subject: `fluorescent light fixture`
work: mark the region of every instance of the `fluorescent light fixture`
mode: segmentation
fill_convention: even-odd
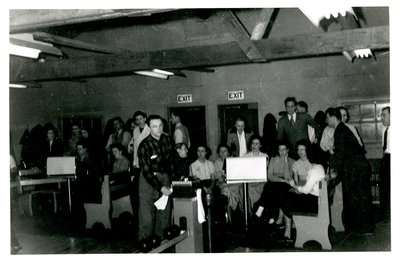
[[[169,76],[173,76],[175,74],[173,73],[168,71],[157,69],[153,69],[152,71],[156,73],[157,73]]]
[[[15,84],[9,84],[9,87],[12,88],[27,88],[27,85]]]
[[[299,8],[308,19],[317,27],[319,26],[320,21],[324,18],[329,19],[331,15],[335,18],[336,18],[340,15],[345,16],[347,12],[348,13],[352,14],[357,20],[357,17],[354,12],[351,6],[341,6],[336,4],[336,3],[331,5],[324,3],[319,3],[321,4],[304,5],[300,7]]]
[[[169,76],[164,74],[159,73],[151,71],[134,71],[135,74],[147,76],[163,79],[168,79]]]
[[[30,58],[37,59],[41,51],[37,49],[26,47],[16,45],[12,44],[9,44],[9,54],[25,57]]]
[[[11,44],[29,48],[31,48],[39,50],[43,52],[57,56],[63,56],[63,53],[59,49],[54,47],[52,44],[44,42],[34,40],[33,35],[28,33],[24,33],[20,34],[14,34],[10,35],[10,40],[9,38]]]

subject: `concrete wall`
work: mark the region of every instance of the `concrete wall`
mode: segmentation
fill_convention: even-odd
[[[65,115],[80,115],[91,114],[102,115],[107,120],[114,116],[119,115],[126,121],[136,110],[144,110],[149,114],[156,113],[165,117],[169,106],[183,106],[176,103],[176,94],[193,94],[193,105],[206,105],[207,142],[214,151],[219,141],[217,105],[238,102],[246,103],[253,102],[258,102],[260,132],[262,132],[263,116],[270,111],[277,117],[279,111],[284,110],[283,100],[288,96],[294,96],[299,100],[305,100],[309,105],[309,112],[312,116],[319,110],[324,110],[331,106],[336,106],[346,99],[372,99],[389,98],[389,56],[379,56],[376,61],[372,59],[364,60],[357,60],[353,63],[348,62],[343,56],[336,56],[275,62],[267,64],[257,64],[222,67],[216,67],[214,73],[202,73],[185,71],[187,78],[174,77],[168,80],[155,79],[138,76],[133,76],[91,79],[86,82],[54,83],[45,84],[39,89],[10,89],[10,125],[14,140],[14,148],[18,149],[17,142],[27,125],[32,127],[38,123],[43,124],[50,121],[57,125],[58,117]],[[243,90],[245,99],[240,101],[227,101],[227,91]]]
[[[227,98],[227,91],[244,90],[245,99],[241,103],[258,102],[260,132],[262,132],[263,116],[270,111],[277,117],[279,111],[284,110],[283,100],[289,95],[308,102],[309,112],[312,116],[319,110],[324,110],[331,106],[337,106],[343,99],[389,99],[390,94],[389,79],[389,54],[374,59],[356,60],[351,64],[343,55],[279,61],[268,63],[216,67],[214,73],[206,73],[183,71],[188,78],[173,77],[168,80],[155,79],[141,76],[131,76],[89,79],[83,82],[68,82],[64,81],[43,83],[43,88],[35,89],[10,89],[10,127],[18,160],[20,149],[18,142],[27,125],[31,128],[39,123],[53,122],[56,126],[59,117],[70,115],[102,115],[105,121],[117,115],[126,120],[137,110],[143,110],[150,114],[155,113],[165,117],[169,106],[181,106],[176,103],[176,94],[193,94],[193,105],[206,105],[207,142],[214,151],[219,142],[217,105],[231,103]],[[207,32],[214,31],[206,27],[199,28],[194,26],[204,26],[199,18],[182,22],[173,20],[165,25],[128,27],[116,31],[106,30],[82,34],[77,38],[94,42],[103,41],[110,46],[114,43],[122,47],[135,46],[136,50],[145,49],[149,50],[198,44],[203,41],[226,41],[230,37],[223,33],[206,36]],[[282,9],[279,14],[270,36],[279,36],[319,31],[296,9]],[[386,19],[374,19],[370,26],[386,24]],[[253,17],[245,13],[238,13],[239,18]],[[215,19],[214,28],[218,28],[218,18],[210,18]],[[251,28],[252,24],[251,19],[244,23]],[[388,12],[383,7],[379,12]],[[378,154],[373,151],[374,157]],[[170,44],[166,45],[169,39]],[[302,21],[297,23],[292,21]]]

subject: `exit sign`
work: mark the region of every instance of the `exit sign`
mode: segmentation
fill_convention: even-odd
[[[232,91],[228,92],[228,100],[243,100],[244,98],[244,91]]]
[[[192,94],[185,94],[181,95],[177,95],[177,102],[180,103],[192,103]]]

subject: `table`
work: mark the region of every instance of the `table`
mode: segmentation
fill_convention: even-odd
[[[11,188],[16,188],[20,186],[20,187],[33,186],[56,183],[60,185],[61,183],[66,182],[67,182],[68,190],[68,196],[69,210],[71,213],[72,209],[72,202],[71,185],[71,181],[77,177],[73,176],[56,176],[58,177],[53,176],[55,177],[50,177],[34,179],[20,179],[19,181],[15,181],[11,182]]]

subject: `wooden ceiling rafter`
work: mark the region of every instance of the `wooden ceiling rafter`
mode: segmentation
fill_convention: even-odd
[[[36,9],[38,10],[32,9],[27,10],[25,9],[10,9],[10,33],[16,33],[30,31],[36,31],[42,29],[56,26],[60,26],[90,22],[101,20],[112,19],[126,17],[130,17],[151,16],[152,14],[170,12],[179,9]]]
[[[261,9],[257,20],[251,35],[251,40],[261,40],[263,37],[270,21],[273,13],[274,12],[274,8],[264,8],[262,9]]]
[[[25,62],[19,63],[20,59],[10,57],[10,83],[20,83],[32,81],[48,81],[52,80],[97,77],[111,75],[131,74],[136,70],[149,70],[155,67],[159,69],[183,69],[201,67],[211,67],[225,65],[248,63],[252,62],[244,53],[241,46],[236,42],[231,42],[202,46],[197,46],[146,52],[132,52],[121,54],[95,55],[89,57],[50,61],[42,63]],[[258,40],[252,42],[265,60],[278,60],[337,54],[349,49],[361,49],[365,48],[376,49],[389,49],[389,26],[380,26],[367,28],[354,29],[325,33],[306,34]]]
[[[232,36],[238,44],[248,58],[249,60],[256,61],[266,61],[251,40],[250,35],[236,16],[232,11],[220,11],[219,13],[223,18],[223,23],[226,28],[230,31]]]
[[[129,50],[114,48],[110,48],[102,46],[97,44],[89,43],[83,41],[72,39],[51,34],[42,32],[37,32],[33,34],[33,38],[38,41],[40,41],[57,45],[62,46],[79,49],[88,51],[101,53],[108,54],[115,54],[119,53],[128,52]]]

